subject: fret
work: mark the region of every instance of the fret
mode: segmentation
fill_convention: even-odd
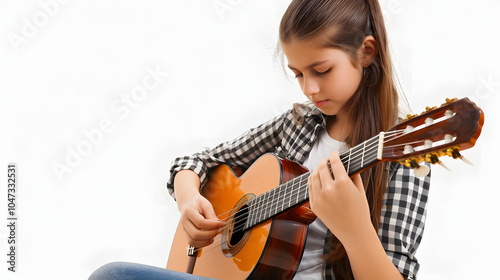
[[[281,211],[283,211],[285,207],[285,200],[287,197],[286,198],[287,194],[287,190],[289,186],[290,181],[286,183],[284,189],[283,200],[281,206]]]
[[[273,215],[278,213],[280,212],[279,209],[281,197],[281,188],[284,186],[282,185],[278,187],[277,188],[277,196],[273,201],[274,210]]]
[[[275,213],[278,213],[282,211],[283,207],[282,204],[283,206],[282,200],[283,202],[283,195],[282,193],[283,189],[286,189],[287,185],[286,183],[278,187],[278,198],[276,204]],[[279,210],[279,209],[281,205],[281,210]]]
[[[253,214],[253,208],[252,204],[253,200],[250,200],[246,203],[248,211],[247,218],[245,223],[244,230],[245,230],[250,226]]]
[[[298,204],[300,196],[300,187],[301,179],[300,181],[301,177],[299,180],[299,183],[297,184],[296,185],[297,188],[295,189],[294,190],[295,205]]]
[[[292,205],[297,205],[298,201],[299,201],[300,193],[301,177],[299,177],[294,181],[293,188],[293,192],[292,199],[293,197]]]
[[[270,190],[268,194],[266,203],[267,204],[263,207],[266,208],[265,213],[266,213],[265,217],[266,219],[271,216],[272,216],[272,207],[273,203],[274,193],[276,189],[275,187],[274,189]]]
[[[246,203],[250,206],[248,208],[249,214],[248,214],[249,216],[246,224],[246,228],[250,227],[252,224],[254,218],[255,212],[255,205],[256,197],[252,199]]]
[[[269,193],[271,192],[266,192],[268,193],[265,193],[264,197],[265,199],[262,204],[262,208],[264,211],[264,215],[261,216],[263,216],[262,220],[268,219],[267,218],[267,209],[269,209],[268,204],[269,206]]]
[[[349,153],[348,160],[347,164],[348,162],[347,169],[347,174],[349,174],[350,167],[351,157],[351,153],[352,149],[349,149]]]
[[[367,141],[363,142],[363,149],[362,154],[361,167],[365,166],[364,165],[364,160],[365,152],[366,142]]]
[[[278,210],[273,206],[278,205],[277,200],[278,199],[279,199],[279,187],[273,189],[273,199],[271,201],[271,205],[269,205],[269,216],[271,216],[279,212],[278,211]],[[278,190],[278,197],[277,199],[276,196],[276,190]]]
[[[297,201],[295,201],[295,204],[298,204],[299,203],[299,199],[300,193],[299,194],[300,188],[301,187],[297,188]]]
[[[373,153],[377,151],[377,146],[373,145],[378,142],[379,135],[377,135],[361,143],[356,146],[345,152],[341,154],[341,159],[348,174],[349,175],[355,174],[361,170],[367,165],[377,162],[378,160]]]
[[[276,208],[275,212],[278,213],[280,213],[281,212],[283,208],[283,204],[284,196],[283,191],[286,190],[287,186],[287,184],[286,183],[280,186],[279,187],[278,196],[278,200],[276,204]]]
[[[303,176],[303,178],[301,180],[305,178],[306,180],[305,179],[305,184],[303,184],[299,185],[299,190],[300,188],[300,186],[303,185],[306,187],[304,191],[304,200],[307,200],[309,197],[308,191],[305,190],[308,190],[308,176]]]
[[[255,224],[258,208],[258,202],[260,198],[258,196],[253,199],[252,200],[253,207],[252,212],[250,224],[252,225]]]
[[[263,196],[259,196],[258,207],[258,218],[256,222],[258,222],[262,220],[262,206],[264,197]]]
[[[266,219],[272,216],[273,214],[273,206],[275,201],[275,197],[276,189],[275,187],[271,192],[272,192],[272,196],[270,192],[270,196],[267,204],[266,207],[269,211],[267,213]]]

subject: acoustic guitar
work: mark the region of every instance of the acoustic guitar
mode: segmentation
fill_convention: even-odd
[[[201,190],[202,195],[211,202],[218,217],[226,222],[226,226],[221,229],[211,245],[201,248],[190,247],[185,238],[182,226],[178,225],[173,241],[167,265],[167,269],[218,279],[292,279],[301,259],[307,233],[307,227],[316,217],[308,207],[308,169],[289,160],[280,158],[272,154],[265,154],[255,161],[249,169],[242,173],[226,165],[221,165],[214,169],[207,183]],[[341,154],[341,159],[348,174],[352,176],[382,161],[395,161],[414,169],[417,176],[426,176],[429,168],[421,162],[440,163],[439,157],[446,155],[456,158],[462,158],[460,151],[473,147],[480,134],[484,120],[484,112],[468,99],[451,99],[439,107],[428,108],[421,115],[414,115],[385,132],[381,133]]]

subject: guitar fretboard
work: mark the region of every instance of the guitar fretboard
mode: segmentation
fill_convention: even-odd
[[[245,230],[254,226],[304,202],[309,199],[308,186],[308,178],[311,172],[307,172],[256,197],[247,202],[248,210],[248,214],[244,229]],[[357,173],[367,167],[379,161],[377,157],[379,134],[348,150],[339,156],[349,176]]]

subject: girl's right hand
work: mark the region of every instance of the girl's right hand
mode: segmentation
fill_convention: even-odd
[[[218,219],[210,202],[204,197],[197,193],[187,204],[183,204],[179,206],[181,213],[180,222],[184,229],[189,246],[190,245],[197,248],[206,246],[211,244],[214,242],[214,238],[217,234],[219,229],[224,226],[224,222]]]
[[[224,222],[217,218],[212,205],[208,200],[199,193],[199,179],[195,172],[188,170],[184,170],[177,173],[174,183],[178,208],[181,213],[180,223],[183,227],[188,244],[197,248],[207,246],[214,242],[214,238],[217,234],[220,228],[224,226]]]

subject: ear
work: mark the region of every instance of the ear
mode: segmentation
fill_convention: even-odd
[[[378,53],[378,45],[376,39],[372,36],[370,35],[365,37],[363,42],[360,48],[361,61],[361,66],[364,68],[368,67],[373,61],[377,55]]]

